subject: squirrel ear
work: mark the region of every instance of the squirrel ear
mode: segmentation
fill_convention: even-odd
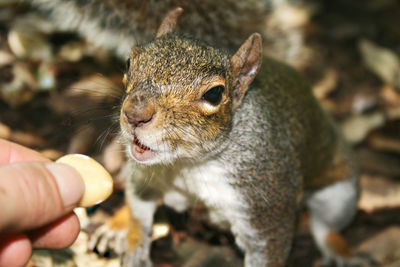
[[[159,27],[157,31],[156,38],[158,38],[166,34],[173,32],[178,20],[179,16],[182,14],[183,10],[181,7],[178,7],[170,11],[164,18]]]
[[[230,60],[230,69],[232,74],[233,80],[232,96],[233,110],[240,106],[242,99],[246,92],[250,84],[253,80],[257,74],[260,68],[262,59],[262,40],[261,35],[257,33],[253,33],[241,46],[238,50],[232,57]]]

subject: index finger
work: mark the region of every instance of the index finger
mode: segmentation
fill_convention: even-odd
[[[51,161],[45,157],[44,157],[39,153],[35,151],[25,147],[9,141],[2,139],[0,139],[0,165],[2,165],[11,163],[31,161]]]

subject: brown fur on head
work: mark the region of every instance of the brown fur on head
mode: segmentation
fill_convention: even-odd
[[[153,154],[145,157],[142,163],[171,162],[178,158],[198,158],[221,151],[223,142],[228,138],[233,112],[239,105],[250,83],[254,78],[258,70],[261,59],[260,37],[256,34],[252,35],[231,59],[226,53],[198,41],[172,34],[173,28],[180,13],[181,9],[176,9],[168,14],[160,26],[155,40],[147,44],[134,47],[128,61],[128,70],[124,79],[127,94],[121,109],[121,123],[123,135],[127,141],[137,138],[144,149],[148,147]]]

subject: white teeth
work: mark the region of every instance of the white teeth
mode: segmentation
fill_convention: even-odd
[[[135,148],[137,152],[141,153],[145,153],[143,152],[151,149],[150,148],[140,143],[140,142],[136,136],[135,134],[134,137],[134,141],[135,145],[139,148]]]

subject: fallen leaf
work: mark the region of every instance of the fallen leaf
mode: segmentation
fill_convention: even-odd
[[[154,223],[152,229],[152,233],[151,240],[154,241],[161,238],[168,236],[168,235],[170,232],[170,225],[166,223]]]
[[[276,7],[272,15],[268,21],[268,27],[279,27],[292,28],[299,27],[303,26],[308,23],[310,17],[314,10],[313,6],[309,5],[296,6],[291,4],[281,4]]]
[[[0,68],[6,65],[10,64],[15,61],[15,56],[7,51],[5,50],[0,50]]]
[[[320,99],[325,99],[328,95],[330,93],[336,88],[338,80],[337,72],[333,69],[328,69],[323,75],[323,76],[312,88],[312,90],[317,99],[322,100]]]
[[[345,137],[350,143],[355,144],[360,142],[364,140],[368,133],[372,130],[380,127],[384,124],[385,120],[385,115],[381,112],[378,111],[371,114],[365,115],[362,114],[358,115],[354,115],[346,119],[341,125],[342,130]]]
[[[9,139],[14,142],[30,147],[39,147],[44,146],[44,145],[46,142],[43,138],[32,133],[17,131],[12,131],[11,135]]]
[[[10,128],[6,125],[0,122],[0,138],[5,139],[9,139],[11,135],[12,132]]]
[[[359,245],[358,251],[367,253],[371,255],[376,260],[380,263],[385,266],[390,263],[394,262],[395,260],[400,258],[400,226],[392,226],[384,229],[377,234],[373,236]]]
[[[46,150],[42,150],[38,152],[40,153],[45,157],[51,160],[56,160],[65,154],[61,152],[53,149],[44,149]]]
[[[13,64],[12,71],[12,79],[10,82],[3,84],[0,92],[0,96],[5,102],[14,107],[19,106],[28,102],[33,98],[36,93],[35,91],[38,87],[37,81],[33,75],[32,70],[29,65],[22,62],[17,62]]]
[[[383,178],[385,177],[377,176],[363,175],[360,180],[361,190],[361,194],[358,206],[361,209],[367,212],[371,212],[377,209],[400,207],[400,182],[393,179]]]
[[[368,40],[364,39],[359,42],[359,48],[361,52],[362,57],[366,66],[374,73],[384,82],[400,90],[400,61],[397,55],[390,49],[379,46]]]
[[[400,140],[395,138],[389,137],[377,132],[374,132],[368,136],[367,141],[370,147],[371,147],[376,150],[390,152],[392,152],[400,154]]]
[[[400,118],[400,93],[395,90],[392,86],[388,85],[384,85],[380,90],[379,98],[383,103],[384,109],[387,116],[389,120],[395,120]]]
[[[8,43],[11,50],[17,57],[22,58],[27,58],[35,60],[45,60],[49,61],[52,57],[52,50],[50,45],[40,33],[34,30],[30,27],[25,25],[20,25],[12,29],[11,29],[8,35]]]
[[[70,42],[62,46],[59,52],[59,56],[63,59],[70,62],[77,62],[82,59],[84,55],[85,49],[86,44],[84,42],[80,42],[76,41],[77,42]]]

